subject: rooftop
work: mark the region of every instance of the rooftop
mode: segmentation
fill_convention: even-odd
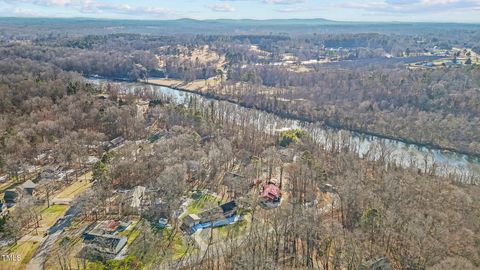
[[[27,189],[35,189],[37,186],[37,184],[36,184],[30,180],[27,181],[21,185],[22,188]]]
[[[272,200],[278,199],[281,195],[281,192],[279,188],[275,184],[271,183],[269,183],[263,187],[263,191],[262,192],[261,197]]]

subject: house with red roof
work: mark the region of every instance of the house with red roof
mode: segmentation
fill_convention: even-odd
[[[263,188],[263,190],[261,196],[262,198],[273,201],[277,200],[281,198],[281,193],[280,189],[276,185],[272,183],[267,183]]]
[[[262,205],[272,208],[278,207],[281,201],[281,198],[282,194],[280,188],[275,184],[271,182],[269,182],[265,185],[264,185],[260,196],[262,200]]]

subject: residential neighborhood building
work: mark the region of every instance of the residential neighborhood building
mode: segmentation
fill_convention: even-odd
[[[18,191],[16,189],[12,188],[13,189],[9,189],[4,192],[3,200],[7,206],[9,208],[13,207],[17,202],[19,195]]]
[[[21,185],[20,186],[20,190],[26,194],[32,196],[34,195],[37,185],[38,184],[36,184],[30,180],[27,181]]]
[[[275,184],[271,182],[269,182],[265,185],[264,185],[260,196],[261,198],[261,204],[265,207],[270,208],[274,208],[279,206],[281,202],[281,196],[282,196],[280,188]]]
[[[96,253],[102,257],[111,258],[115,257],[127,244],[127,237],[119,236],[104,234],[95,234],[91,233],[86,237],[84,239],[85,248],[89,254]]]
[[[108,220],[104,221],[100,221],[90,224],[84,231],[82,235],[83,239],[85,256],[109,258],[113,258],[127,245],[127,237],[116,235],[120,232],[124,231],[131,223],[117,220]]]
[[[120,137],[117,137],[113,139],[106,144],[106,148],[109,150],[117,147],[121,145],[125,140],[122,136],[118,136]]]
[[[377,258],[371,259],[363,263],[360,269],[363,270],[389,270],[391,269],[391,265],[389,259],[384,257],[385,258]]]
[[[218,227],[234,223],[240,220],[241,218],[237,213],[237,204],[235,201],[231,201],[200,213],[196,214],[191,214],[185,217],[182,222],[181,229],[188,234],[192,234],[201,229]]]

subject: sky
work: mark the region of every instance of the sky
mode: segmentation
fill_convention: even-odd
[[[350,1],[340,0],[0,0],[0,17],[81,17],[115,19],[141,19],[160,20],[184,18],[201,19],[278,19],[301,18],[320,18],[343,21],[384,21],[437,22],[461,22],[480,23],[480,0],[354,0]]]

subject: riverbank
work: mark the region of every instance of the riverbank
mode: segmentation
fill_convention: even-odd
[[[456,176],[459,183],[473,184],[480,183],[480,160],[474,156],[432,147],[428,147],[417,144],[404,142],[388,138],[382,135],[377,136],[369,133],[363,133],[350,129],[343,129],[293,116],[271,112],[230,99],[214,95],[207,90],[196,90],[191,86],[176,80],[160,80],[130,83],[114,81],[107,79],[91,79],[91,83],[100,84],[111,83],[120,85],[124,91],[133,91],[139,88],[151,88],[148,90],[171,96],[180,104],[189,104],[189,97],[198,96],[199,106],[221,106],[222,110],[227,110],[231,114],[229,118],[233,121],[240,119],[250,119],[251,123],[266,132],[274,132],[281,129],[300,128],[304,130],[320,145],[328,150],[343,149],[347,147],[361,158],[378,159],[381,151],[388,151],[388,163],[405,168],[415,168],[420,171],[432,173],[442,176]],[[241,116],[247,114],[247,118]]]
[[[172,88],[183,91],[186,91],[199,94],[205,94],[210,87],[219,85],[221,81],[221,77],[213,77],[206,80],[197,80],[190,82],[186,82],[181,80],[164,78],[158,79],[140,80],[137,82],[148,84],[159,86],[163,86]]]
[[[172,79],[155,79],[146,81],[142,80],[139,83],[170,88],[181,91],[200,95],[206,98],[215,99],[221,101],[225,101],[239,105],[246,108],[259,110],[265,112],[274,114],[280,117],[299,121],[307,123],[318,123],[327,128],[338,130],[343,130],[348,131],[360,136],[368,136],[391,140],[414,146],[431,150],[447,151],[456,154],[467,156],[480,162],[480,153],[462,150],[452,147],[437,144],[429,142],[419,142],[406,138],[389,135],[363,129],[353,128],[337,123],[330,123],[328,121],[320,121],[299,116],[287,112],[281,113],[259,107],[255,105],[245,103],[238,100],[207,92],[208,88],[203,80],[188,83],[180,80]]]

